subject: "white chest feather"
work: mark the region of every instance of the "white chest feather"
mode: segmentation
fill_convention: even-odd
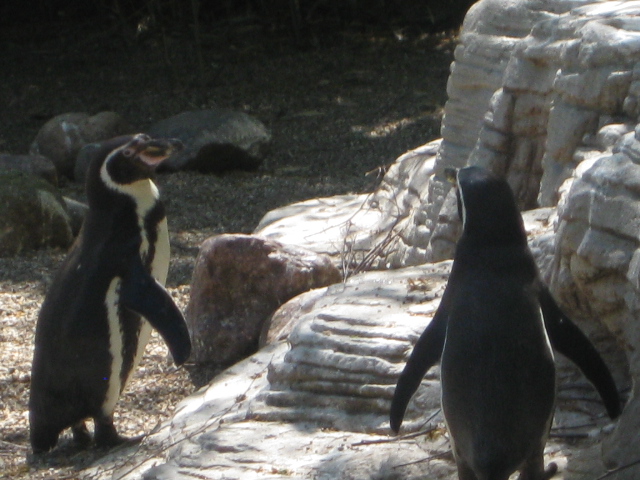
[[[166,217],[157,224],[155,249],[150,250],[149,237],[144,227],[144,220],[146,216],[157,203],[159,195],[155,184],[150,180],[144,180],[127,185],[115,184],[103,169],[101,175],[104,182],[111,188],[131,197],[135,203],[137,217],[142,239],[140,250],[140,255],[144,262],[152,251],[151,274],[161,285],[165,285],[168,271],[170,254],[168,229]],[[121,279],[117,277],[112,280],[107,292],[105,303],[109,325],[109,348],[112,358],[111,369],[107,394],[102,407],[104,413],[108,415],[112,414],[119,396],[124,387],[121,373],[124,362],[124,350],[123,331],[119,311],[119,292]],[[140,361],[151,333],[151,325],[143,319],[138,337],[138,341],[131,371],[135,369]]]
[[[114,409],[122,387],[120,379],[120,374],[123,363],[123,335],[119,315],[119,292],[121,280],[118,276],[111,281],[107,293],[105,303],[109,328],[109,347],[112,358],[110,374],[108,380],[108,390],[102,408],[103,412],[107,415],[111,415]]]

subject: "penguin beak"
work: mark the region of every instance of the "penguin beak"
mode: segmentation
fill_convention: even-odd
[[[148,166],[154,168],[158,166],[161,162],[175,152],[182,150],[184,146],[180,140],[176,139],[152,139],[142,144],[137,152],[137,157]]]
[[[459,171],[455,168],[448,167],[444,169],[444,174],[446,179],[455,187],[457,187],[457,171]]]

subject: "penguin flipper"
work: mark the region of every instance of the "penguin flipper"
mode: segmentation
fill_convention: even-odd
[[[440,360],[445,342],[448,313],[447,302],[447,291],[445,291],[439,307],[431,321],[418,340],[398,380],[390,408],[390,427],[397,434],[403,420],[408,403],[418,388],[426,372],[436,363]]]
[[[589,339],[562,311],[558,306],[546,286],[541,286],[539,294],[539,300],[542,310],[545,325],[552,347],[575,363],[597,390],[611,419],[617,418],[621,412],[621,400],[616,386],[610,371]]]
[[[188,358],[191,352],[191,342],[187,326],[184,317],[165,288],[152,277],[146,270],[139,256],[135,255],[127,275],[123,277],[120,289],[120,301],[123,306],[144,317],[160,334],[168,346],[176,365],[182,365]]]

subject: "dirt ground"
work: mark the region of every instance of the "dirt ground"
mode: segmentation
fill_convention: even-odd
[[[288,35],[245,21],[231,21],[203,31],[201,49],[196,49],[188,32],[153,33],[138,37],[131,32],[96,25],[58,24],[38,31],[18,25],[0,32],[2,79],[0,86],[0,152],[25,154],[39,129],[50,117],[67,112],[94,112],[115,110],[141,132],[153,122],[184,111],[220,106],[244,111],[262,120],[274,135],[270,153],[259,171],[210,176],[193,173],[166,174],[156,179],[168,208],[173,256],[167,286],[182,310],[187,306],[191,273],[200,243],[211,235],[228,232],[250,233],[264,214],[275,207],[309,198],[372,190],[379,180],[379,168],[392,162],[398,155],[438,137],[455,34],[422,35],[420,31],[355,25],[315,36],[311,46],[300,50]],[[27,407],[33,336],[38,310],[55,269],[65,252],[48,250],[0,260],[0,478],[67,479],[78,478],[78,470],[106,452],[75,450],[68,436],[62,437],[59,448],[43,458],[32,459],[28,442]],[[166,347],[154,337],[135,376],[120,400],[115,425],[126,436],[144,435],[170,416],[176,404],[211,375],[194,368],[176,369],[167,357]],[[83,200],[82,186],[63,180],[63,194]]]

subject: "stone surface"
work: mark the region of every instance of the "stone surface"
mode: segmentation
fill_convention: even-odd
[[[640,378],[640,357],[638,353],[640,302],[640,272],[637,253],[640,246],[640,165],[631,152],[640,147],[633,131],[622,136],[613,147],[590,157],[579,165],[576,178],[571,181],[571,186],[560,206],[557,239],[558,244],[556,266],[553,277],[553,287],[567,303],[571,302],[574,309],[588,310],[601,319],[608,330],[615,333],[619,343],[626,350],[634,389],[615,431],[605,444],[605,459],[610,467],[618,467],[629,461],[640,448],[637,432],[640,428],[638,413],[640,409],[640,392],[636,389]],[[632,470],[618,474],[618,478],[637,478],[638,471]]]
[[[81,148],[86,144],[110,138],[127,133],[131,133],[132,127],[117,114],[113,112],[101,112],[90,117],[87,113],[68,113],[56,116],[47,122],[38,133],[30,147],[30,153],[46,156],[54,163],[59,174],[65,175],[66,177],[73,178],[76,157]]]
[[[261,220],[254,233],[283,243],[303,246],[317,252],[327,254],[342,271],[344,276],[372,269],[396,268],[404,266],[423,263],[427,258],[427,246],[433,224],[426,219],[425,209],[429,202],[427,196],[429,183],[434,171],[435,157],[441,141],[435,141],[408,152],[397,159],[386,174],[379,187],[371,194],[341,196],[311,200],[280,208],[270,212]]]
[[[39,155],[22,155],[0,154],[0,172],[7,172],[16,171],[37,176],[42,178],[54,186],[58,187],[58,176],[54,164],[46,157]]]
[[[256,351],[264,323],[278,307],[293,297],[311,289],[341,282],[340,273],[325,256],[297,247],[287,246],[259,237],[244,235],[220,235],[206,240],[201,247],[194,269],[190,300],[185,314],[193,345],[190,360],[199,363],[212,363],[228,365]]]
[[[184,142],[185,148],[166,159],[159,168],[163,170],[175,171],[180,170],[196,170],[207,173],[220,173],[230,170],[255,170],[261,165],[269,144],[271,136],[265,126],[257,119],[242,112],[223,109],[211,109],[213,110],[188,111],[161,121],[149,127],[147,133],[154,137],[177,138]]]
[[[61,196],[51,185],[40,178],[18,172],[0,173],[0,237],[0,255],[4,256],[19,254],[28,250],[49,247],[57,247],[66,248],[70,246],[73,238],[68,216]]]

